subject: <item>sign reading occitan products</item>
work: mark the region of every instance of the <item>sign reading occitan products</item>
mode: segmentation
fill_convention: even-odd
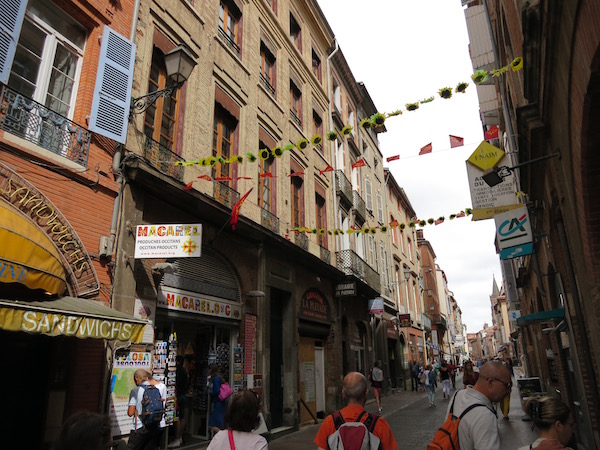
[[[138,225],[136,229],[135,258],[154,258],[197,257],[201,257],[202,228],[202,224],[169,224],[157,225],[153,224],[151,225]]]

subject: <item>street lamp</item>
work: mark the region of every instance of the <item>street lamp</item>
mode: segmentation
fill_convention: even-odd
[[[133,99],[131,103],[129,118],[131,119],[133,115],[143,113],[161,97],[170,98],[174,91],[182,85],[189,77],[192,71],[197,64],[189,50],[182,44],[180,44],[164,56],[164,60],[166,69],[167,79],[171,84],[164,88]]]
[[[514,169],[534,163],[543,160],[555,157],[561,157],[559,152],[553,154],[544,156],[528,161],[521,163],[511,167],[505,166],[495,167],[486,171],[482,176],[483,181],[490,187],[493,187],[503,182],[504,178],[510,175],[510,174]]]

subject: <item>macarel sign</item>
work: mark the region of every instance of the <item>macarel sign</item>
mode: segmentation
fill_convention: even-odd
[[[162,286],[159,291],[158,296],[157,307],[175,311],[179,311],[224,318],[241,320],[241,305],[237,303],[215,298],[201,294],[178,289],[170,287]]]
[[[138,225],[136,228],[135,259],[148,258],[201,257],[202,224],[170,224],[158,225],[150,224],[148,225]]]

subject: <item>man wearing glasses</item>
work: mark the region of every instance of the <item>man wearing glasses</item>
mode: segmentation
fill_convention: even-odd
[[[499,362],[491,361],[485,363],[481,366],[478,380],[473,387],[469,386],[465,389],[457,391],[451,400],[448,409],[449,414],[450,405],[454,404],[453,415],[458,417],[471,405],[479,405],[483,407],[474,408],[461,419],[458,428],[459,441],[461,450],[501,450],[500,438],[498,431],[497,416],[493,406],[493,402],[500,402],[511,391],[512,383],[509,369]]]

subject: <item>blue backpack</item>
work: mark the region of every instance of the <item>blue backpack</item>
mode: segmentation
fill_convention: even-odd
[[[150,427],[158,427],[165,411],[163,400],[161,397],[160,391],[153,385],[143,385],[144,391],[142,402],[142,412],[140,417],[143,425],[147,428]]]

